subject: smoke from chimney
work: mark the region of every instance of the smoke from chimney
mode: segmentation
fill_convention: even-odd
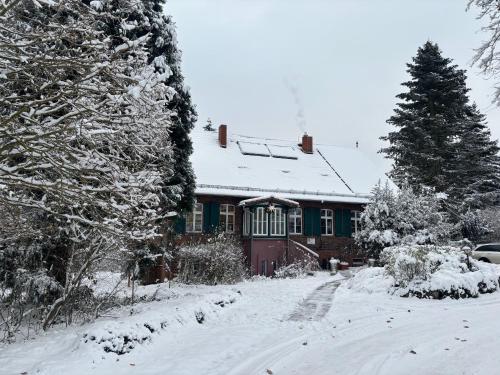
[[[291,83],[285,78],[285,84],[292,96],[296,107],[296,113],[295,117],[296,119],[296,123],[301,133],[306,133],[307,124],[306,123],[305,113],[300,96],[299,90],[296,83]]]

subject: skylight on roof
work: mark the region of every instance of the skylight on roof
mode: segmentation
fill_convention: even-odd
[[[293,159],[298,159],[297,152],[298,152],[295,148],[291,146],[287,146],[273,145],[267,144],[267,146],[272,157],[276,158]]]
[[[265,144],[238,141],[237,143],[239,147],[242,154],[245,155],[251,155],[258,156],[269,157],[271,156],[267,147]]]

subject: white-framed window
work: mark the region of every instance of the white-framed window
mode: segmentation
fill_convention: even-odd
[[[274,236],[285,236],[286,234],[286,217],[284,212],[282,208],[275,208],[269,213],[270,219],[271,235]]]
[[[300,208],[294,208],[289,211],[289,234],[295,235],[300,234],[302,234],[302,209]]]
[[[192,212],[188,213],[186,216],[186,231],[193,233],[201,233],[203,228],[203,203],[195,203],[194,207]]]
[[[333,210],[329,209],[321,209],[321,234],[324,235],[333,235]]]
[[[253,218],[253,234],[256,236],[267,236],[268,234],[268,216],[266,211],[264,207],[256,207],[254,211]]]
[[[219,224],[222,231],[229,232],[234,232],[235,220],[235,206],[230,204],[221,204],[220,207],[220,219]]]
[[[248,236],[250,235],[252,221],[251,218],[251,213],[249,209],[247,208],[245,208],[243,212],[243,235]]]
[[[351,228],[352,236],[354,236],[357,232],[361,230],[361,212],[359,211],[352,210],[351,213]]]

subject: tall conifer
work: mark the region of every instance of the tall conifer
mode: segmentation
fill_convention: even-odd
[[[409,89],[397,96],[400,100],[394,114],[387,122],[398,129],[381,138],[390,144],[380,151],[393,160],[391,177],[400,185],[407,181],[415,189],[426,187],[448,194],[449,202],[462,211],[470,207],[484,207],[484,205],[497,203],[500,184],[498,148],[497,142],[491,140],[490,132],[485,124],[485,118],[480,112],[475,104],[470,104],[467,92],[465,71],[453,64],[451,59],[443,57],[438,45],[429,41],[419,48],[416,56],[411,63],[407,64],[411,79],[401,84]]]
[[[393,158],[393,168],[390,176],[399,184],[406,180],[414,187],[421,185],[432,187],[439,191],[446,191],[450,185],[450,172],[454,170],[453,162],[455,149],[455,141],[461,130],[461,123],[468,103],[465,72],[452,64],[452,60],[443,57],[437,44],[428,41],[419,49],[412,63],[407,64],[411,80],[403,83],[409,90],[396,96],[402,100],[398,103],[394,114],[387,122],[398,129],[381,138],[389,142],[389,146],[380,150],[389,158]]]

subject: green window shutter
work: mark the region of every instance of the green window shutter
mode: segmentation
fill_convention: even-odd
[[[216,202],[208,202],[203,204],[203,233],[213,233],[219,225],[220,211],[220,204]]]
[[[320,209],[312,207],[305,207],[303,211],[304,217],[304,235],[309,236],[317,236],[321,235],[321,222]]]
[[[303,215],[304,225],[303,232],[304,230],[304,235],[309,236],[311,236],[313,232],[311,209],[310,207],[305,207],[303,210]]]
[[[208,201],[207,203],[203,203],[203,232],[206,233],[210,233],[210,227],[211,229],[210,221],[211,215],[210,217],[211,205]]]
[[[313,222],[313,235],[317,236],[321,236],[321,209],[319,208],[312,208]]]
[[[213,232],[219,227],[220,215],[220,204],[216,202],[211,202],[210,205],[210,231]]]
[[[352,235],[351,216],[351,210],[347,209],[345,209],[344,211],[343,209],[343,214],[344,218],[343,223],[343,231],[345,236],[347,237],[351,237]]]
[[[343,235],[343,210],[341,209],[336,209],[335,212],[335,236],[338,237],[342,237]]]
[[[186,231],[186,220],[184,217],[180,216],[179,216],[175,219],[174,226],[174,231],[178,234],[184,234]]]

